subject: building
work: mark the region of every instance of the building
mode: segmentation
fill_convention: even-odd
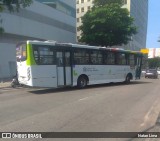
[[[149,52],[148,53],[148,58],[151,58],[160,57],[160,48],[148,48]]]
[[[125,46],[128,49],[129,46],[129,49],[134,50],[139,50],[143,48],[146,48],[147,29],[148,19],[148,0],[125,0],[125,2],[124,7],[128,9],[130,12],[130,14],[133,18],[134,16],[135,21],[134,23],[138,28],[138,33],[135,35],[133,35],[132,40],[129,44]]]
[[[14,76],[16,72],[16,44],[20,41],[32,39],[30,40],[53,40],[61,42],[68,42],[75,43],[76,41],[76,4],[75,0],[66,0],[68,1],[60,0],[38,0],[33,2],[31,6],[24,9],[20,9],[20,12],[16,12],[12,13],[6,10],[1,13],[0,14],[2,19],[3,19],[2,25],[3,29],[4,27],[5,33],[1,34],[0,37],[0,80],[6,78]]]
[[[79,39],[81,35],[81,31],[78,30],[78,27],[82,24],[81,17],[83,17],[86,12],[93,6],[93,1],[95,0],[77,0],[76,5],[76,11],[77,25],[76,24],[77,28],[77,41]]]
[[[129,44],[121,46],[117,46],[119,47],[127,49],[136,50],[140,50],[142,48],[146,48],[146,40],[147,32],[148,14],[148,0],[124,0],[124,4],[123,7],[128,9],[130,13],[130,15],[134,17],[135,21],[134,23],[138,28],[138,33],[132,37],[131,36],[132,40],[129,43]],[[81,18],[88,10],[89,9],[93,6],[93,1],[95,0],[77,0],[77,28],[82,24],[81,22]],[[81,34],[81,33],[82,32],[77,30],[77,39],[79,39]]]

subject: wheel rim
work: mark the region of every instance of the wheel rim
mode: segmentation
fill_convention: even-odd
[[[86,85],[86,81],[83,77],[80,81],[80,85],[83,87],[87,86]]]
[[[129,82],[130,82],[130,78],[131,77],[127,76],[126,81]]]

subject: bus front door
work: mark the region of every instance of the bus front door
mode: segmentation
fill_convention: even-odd
[[[58,51],[56,56],[57,58],[57,82],[59,87],[62,86],[70,86],[72,81],[71,80],[71,53],[68,51]]]
[[[141,73],[141,67],[142,61],[142,57],[137,57],[136,60],[136,77],[135,75],[136,79],[140,79]]]

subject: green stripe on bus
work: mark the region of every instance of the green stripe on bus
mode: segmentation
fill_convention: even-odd
[[[31,66],[32,65],[36,65],[36,63],[34,59],[32,45],[31,44],[27,44],[27,65]]]

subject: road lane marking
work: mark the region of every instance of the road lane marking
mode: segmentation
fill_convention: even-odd
[[[157,112],[155,108],[159,105],[156,105],[159,103],[159,99],[157,99],[147,113],[144,117],[144,120],[142,124],[139,125],[142,127],[151,119],[149,117],[153,111],[154,113],[154,115],[152,113],[152,116],[154,116],[156,115],[158,111]]]
[[[90,97],[86,97],[84,98],[77,100],[80,101],[88,99]]]

